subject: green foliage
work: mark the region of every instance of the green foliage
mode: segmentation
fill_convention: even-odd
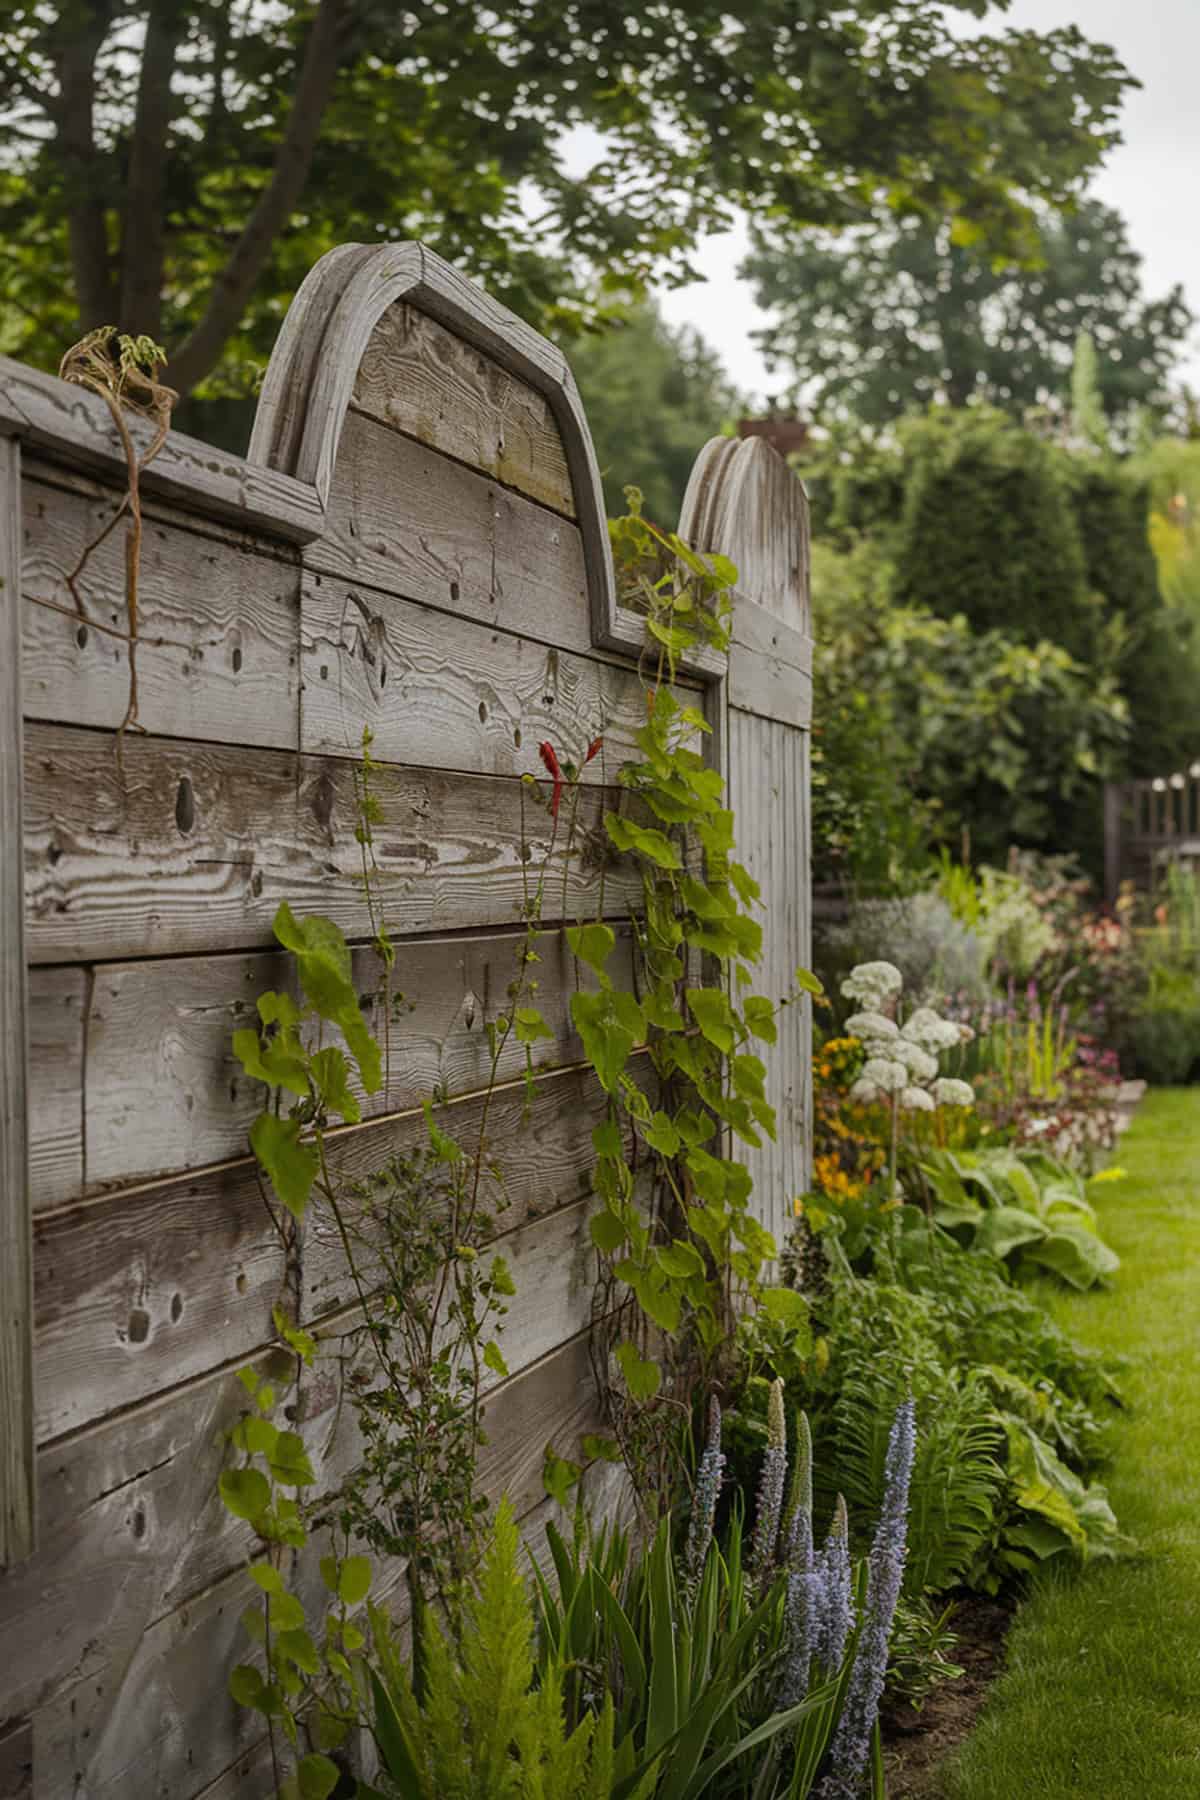
[[[758,1295],[762,1264],[774,1254],[773,1241],[749,1210],[749,1173],[719,1147],[723,1130],[754,1146],[775,1132],[774,1114],[765,1096],[765,1066],[752,1045],[773,1041],[776,1009],[794,996],[733,995],[750,984],[763,932],[753,912],[758,887],[734,856],[732,817],[723,805],[722,780],[696,746],[708,723],[695,709],[681,705],[669,683],[681,658],[699,646],[725,646],[734,568],[721,557],[703,557],[644,519],[639,492],[629,489],[631,511],[610,526],[622,601],[646,620],[647,721],[636,735],[638,758],[620,769],[620,783],[656,825],[644,825],[630,811],[605,815],[608,838],[642,873],[644,904],[637,926],[637,994],[616,989],[607,970],[612,933],[596,922],[569,932],[570,947],[599,976],[599,991],[572,996],[572,1017],[610,1099],[610,1119],[596,1136],[595,1188],[606,1204],[590,1227],[602,1268],[595,1317],[612,1322],[600,1329],[611,1423],[643,1502],[652,1514],[669,1505],[679,1489],[683,1459],[681,1432],[693,1396],[731,1345],[740,1297]],[[635,1047],[644,1042],[653,1098],[628,1069]],[[721,984],[696,985],[702,957],[720,966]],[[639,1184],[626,1157],[622,1117],[634,1141]]]
[[[1042,639],[1028,645],[1006,631],[978,629],[961,613],[949,618],[898,604],[887,579],[856,585],[869,561],[829,551],[814,563],[817,650],[814,667],[814,716],[818,747],[814,781],[814,830],[818,874],[847,870],[877,887],[893,881],[916,883],[930,837],[960,852],[965,836],[978,859],[1003,863],[1011,841],[1058,850],[1085,844],[1098,851],[1101,782],[1120,771],[1129,730],[1115,676],[1078,664],[1061,645]],[[828,614],[822,586],[832,568],[835,584]],[[858,849],[855,826],[865,819],[865,850]],[[849,598],[845,612],[835,608],[838,593]]]
[[[737,203],[827,225],[862,216],[881,191],[901,208],[956,218],[999,250],[1024,241],[1029,196],[1065,197],[1098,161],[1130,77],[1111,53],[1072,30],[968,40],[951,31],[942,8],[892,7],[884,29],[869,8],[732,15],[714,0],[667,6],[652,30],[635,33],[613,7],[509,0],[487,15],[461,0],[413,15],[374,3],[353,11],[288,3],[249,16],[195,0],[154,12],[149,33],[132,32],[136,6],[59,3],[10,11],[0,89],[14,150],[0,178],[0,222],[7,247],[5,333],[18,353],[53,367],[59,344],[107,318],[167,342],[178,386],[246,392],[274,337],[282,309],[316,257],[336,243],[422,238],[527,318],[544,325],[586,319],[599,299],[636,292],[651,273],[686,279],[689,249]],[[582,125],[600,134],[604,147],[580,174],[560,152],[563,132]]]
[[[919,1163],[919,1173],[929,1192],[932,1218],[981,1252],[1013,1266],[1028,1265],[1051,1272],[1071,1286],[1083,1290],[1104,1282],[1119,1268],[1119,1259],[1098,1235],[1094,1210],[1087,1200],[1081,1176],[1041,1151],[983,1149],[975,1151],[928,1151]]]
[[[1129,432],[1134,408],[1164,405],[1167,381],[1194,321],[1179,287],[1151,302],[1142,291],[1141,262],[1119,214],[1093,198],[1066,211],[1042,213],[1025,263],[1000,260],[944,223],[882,208],[870,222],[836,234],[796,230],[791,221],[758,226],[746,269],[773,321],[757,335],[772,366],[804,394],[822,419],[850,415],[875,427],[939,401],[959,406],[981,401],[1021,418],[1035,407],[1062,419],[1066,413],[1073,354],[1082,335],[1092,341],[1099,420],[1090,414],[1084,437],[1106,433],[1105,415]]]
[[[1050,447],[997,412],[978,407],[960,412],[945,410],[904,428],[903,447],[910,470],[896,535],[893,598],[903,606],[923,608],[944,618],[965,614],[976,632],[996,631],[1025,642],[1051,641],[1082,661],[1092,661],[1099,646],[1101,619],[1087,592],[1083,552],[1061,463]]]
[[[1113,1554],[1123,1546],[1103,1489],[1088,1478],[1104,1451],[1106,1407],[1118,1396],[1111,1368],[1067,1339],[1036,1297],[1013,1286],[1003,1263],[966,1248],[911,1207],[903,1207],[892,1225],[876,1224],[851,1273],[837,1246],[838,1219],[830,1219],[818,1244],[829,1244],[825,1294],[814,1309],[819,1356],[788,1388],[794,1403],[808,1408],[812,1417],[819,1502],[827,1505],[834,1486],[843,1490],[860,1520],[879,1502],[888,1410],[907,1387],[917,1401],[918,1443],[913,1476],[906,1589],[912,1600],[964,1584],[990,1593],[1051,1557],[1089,1558]]]

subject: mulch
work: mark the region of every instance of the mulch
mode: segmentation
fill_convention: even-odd
[[[964,1669],[962,1675],[939,1686],[917,1712],[907,1705],[883,1710],[883,1727],[889,1800],[933,1800],[938,1793],[939,1770],[948,1755],[969,1736],[1004,1657],[1005,1639],[1013,1616],[1010,1607],[972,1594],[965,1597],[949,1624],[959,1640],[949,1658]]]

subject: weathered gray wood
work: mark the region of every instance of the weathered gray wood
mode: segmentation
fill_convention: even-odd
[[[211,517],[257,527],[283,541],[304,543],[321,533],[323,506],[311,485],[173,431],[141,479],[147,494],[157,494]],[[0,435],[12,437],[75,468],[95,470],[111,479],[122,479],[126,459],[107,405],[99,395],[0,356]],[[129,430],[139,453],[145,450],[154,431],[150,422],[129,416]]]
[[[124,742],[124,777],[107,734],[32,723],[26,733],[26,893],[29,953],[34,961],[73,961],[252,947],[272,943],[271,921],[284,898],[297,911],[329,914],[350,936],[369,936],[370,926],[362,891],[353,766],[345,762],[130,736]],[[610,855],[600,828],[602,811],[628,805],[626,793],[590,787],[579,796],[575,853],[563,882],[561,857],[569,835],[566,806],[555,837],[548,812],[520,781],[391,767],[381,770],[375,787],[384,819],[375,830],[382,896],[391,928],[398,935],[516,923],[536,887],[553,839],[556,849],[545,891],[545,920],[592,916],[603,888],[606,911],[618,918],[636,906],[641,890],[629,869]]]
[[[537,746],[549,739],[562,761],[574,760],[588,784],[612,780],[621,763],[635,754],[634,735],[645,723],[645,693],[635,670],[546,644],[334,578],[307,575],[302,591],[302,751],[359,755],[364,725],[374,732],[373,755],[392,762],[495,774],[546,773]],[[602,735],[603,751],[584,767],[588,746]]]
[[[309,1322],[355,1301],[337,1236],[314,1219],[307,1228],[300,1272],[288,1284],[284,1253],[264,1207],[253,1163],[245,1160],[192,1177],[129,1191],[38,1218],[35,1263],[38,1373],[38,1437],[43,1443],[237,1358],[245,1357],[272,1339],[271,1308],[296,1287]],[[603,1095],[590,1071],[538,1078],[530,1104],[519,1081],[492,1097],[487,1138],[501,1169],[505,1192],[487,1190],[498,1231],[515,1231],[527,1218],[550,1214],[588,1194],[593,1160],[591,1132],[604,1116]],[[365,1179],[394,1155],[410,1154],[428,1141],[420,1111],[337,1132],[329,1140],[330,1165],[347,1181]],[[530,1289],[511,1322],[515,1357],[520,1358],[521,1333],[540,1331],[539,1313],[555,1317],[559,1301]],[[447,1107],[441,1123],[473,1151],[482,1120],[480,1099]],[[556,1242],[575,1245],[582,1225],[576,1220]],[[557,1279],[572,1276],[565,1260]]]
[[[145,519],[139,575],[137,664],[140,724],[154,734],[293,749],[299,742],[299,573],[296,561],[265,553],[264,540],[211,525],[205,532],[189,528],[185,515],[166,509]],[[118,526],[89,560],[78,583],[89,621],[80,621],[66,580],[84,550],[111,519],[120,495],[96,485],[65,487],[27,479],[24,486],[24,701],[26,717],[116,729],[124,716],[130,687],[124,530]]]
[[[29,1721],[19,1721],[7,1727],[0,1726],[0,1800],[33,1800],[33,1731]]]
[[[764,944],[755,987],[777,1003],[795,993],[794,970],[811,959],[808,720],[811,694],[808,585],[807,503],[803,487],[765,440],[714,439],[702,451],[688,483],[679,534],[700,550],[723,553],[738,566],[727,689],[726,748],[729,800],[736,823],[738,854],[762,888]],[[811,1131],[810,1004],[805,996],[778,1014],[778,1042],[767,1054],[766,1093],[777,1112],[777,1140],[757,1150],[736,1147],[755,1177],[754,1209],[781,1246],[792,1227],[795,1200],[809,1185]]]
[[[587,608],[587,578],[580,526],[354,410],[346,417],[323,537],[305,553],[306,567],[534,638],[539,643],[586,653],[594,646]]]
[[[571,479],[557,425],[545,395],[411,305],[401,300],[387,309],[376,326],[357,372],[352,403],[356,408],[570,517],[576,513]]]
[[[228,1699],[228,1670],[248,1652],[239,1617],[251,1593],[238,1565],[251,1547],[245,1536],[230,1535],[228,1570],[162,1611],[171,1575],[199,1538],[191,1514],[174,1496],[210,1493],[223,1458],[217,1424],[236,1415],[237,1385],[226,1372],[199,1386],[75,1441],[89,1450],[71,1462],[72,1503],[81,1510],[71,1526],[63,1508],[55,1562],[0,1591],[0,1617],[7,1636],[31,1644],[31,1657],[12,1670],[13,1698],[33,1714],[38,1794],[120,1795],[122,1800],[193,1795],[257,1742],[257,1722]],[[480,1489],[494,1499],[507,1492],[521,1520],[542,1507],[542,1446],[551,1439],[570,1455],[598,1421],[585,1337],[577,1337],[498,1389],[488,1408],[490,1442],[480,1463]],[[118,1479],[117,1493],[105,1493],[96,1476]],[[121,1447],[140,1423],[135,1456]]]
[[[85,969],[44,967],[30,970],[28,985],[29,1017],[29,1087],[28,1096],[30,1201],[35,1211],[80,1196],[83,1187],[84,1027],[89,976]]]
[[[34,1054],[35,1154],[46,1163],[86,1107],[87,1188],[128,1184],[242,1156],[248,1127],[261,1106],[261,1087],[247,1079],[232,1050],[232,1032],[254,1019],[258,996],[270,988],[293,990],[290,959],[281,954],[253,953],[105,965],[96,971],[87,1020],[87,1068],[83,1076],[80,1019],[69,1086],[66,1059]],[[360,996],[377,996],[369,1010],[372,1027],[385,1049],[385,1082],[378,1094],[361,1097],[365,1117],[417,1106],[432,1093],[460,1095],[486,1086],[491,1063],[486,1027],[507,1005],[524,933],[422,940],[401,946],[386,1004],[381,965],[369,949],[355,952],[355,984]],[[582,1060],[582,1049],[569,1016],[569,1001],[580,975],[559,933],[545,933],[540,941],[536,1002],[553,1035],[533,1046],[533,1064],[541,1069]],[[73,1167],[63,1150],[39,1183],[43,1201],[77,1196],[81,1177],[78,1134]],[[626,985],[632,984],[632,934],[620,925],[612,974]],[[524,1068],[525,1050],[513,1037],[506,1046],[496,1072],[503,1081]],[[35,992],[49,993],[60,972],[37,969]],[[44,1030],[59,1020],[55,1011],[34,1006],[35,1034],[44,1009]],[[61,978],[74,993],[83,974],[64,970]]]
[[[0,1570],[30,1555],[35,1542],[35,1476],[33,1458],[33,1379],[30,1212],[27,1103],[28,1079],[24,903],[18,849],[23,839],[22,726],[20,572],[20,449],[12,439],[0,440]]]

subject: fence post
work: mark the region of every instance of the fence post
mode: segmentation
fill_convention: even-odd
[[[1121,839],[1124,785],[1109,781],[1104,786],[1104,898],[1109,907],[1114,905],[1118,896],[1121,877]]]
[[[811,953],[810,811],[811,638],[808,587],[808,516],[805,489],[775,449],[760,437],[741,441],[719,438],[707,444],[694,465],[681,513],[680,536],[700,550],[722,553],[738,566],[721,739],[731,807],[736,821],[737,854],[762,888],[764,943],[755,985],[775,1001],[795,993],[795,968],[808,965]],[[777,1116],[777,1141],[738,1150],[755,1178],[755,1211],[782,1248],[794,1219],[794,1200],[809,1187],[811,1131],[811,1010],[807,995],[786,1006],[778,1016],[778,1042],[766,1052],[766,1092]]]
[[[35,1540],[35,1483],[32,1373],[32,1262],[28,1162],[26,977],[25,962],[22,791],[23,734],[21,689],[22,641],[20,592],[21,534],[19,441],[0,437],[0,1568],[9,1568],[31,1555]]]

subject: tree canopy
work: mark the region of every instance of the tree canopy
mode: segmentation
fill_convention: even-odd
[[[557,325],[646,279],[683,279],[693,244],[737,205],[816,226],[853,225],[884,201],[905,216],[957,219],[959,230],[999,251],[1028,250],[1030,207],[1074,192],[1107,147],[1128,75],[1109,48],[1089,44],[1076,29],[956,37],[949,12],[985,13],[985,0],[753,0],[662,0],[649,9],[617,8],[608,0],[495,0],[486,10],[464,0],[285,0],[241,7],[219,0],[7,0],[0,25],[0,110],[8,148],[0,168],[0,223],[8,255],[0,296],[4,348],[51,365],[78,330],[109,322],[166,342],[175,386],[239,392],[268,350],[289,297],[314,258],[335,242],[422,237],[539,325]],[[573,173],[565,135],[583,125],[599,148],[589,169]]]
[[[980,399],[1017,416],[1041,406],[1065,416],[1071,407],[1073,358],[1081,338],[1092,346],[1099,398],[1110,421],[1127,420],[1135,407],[1158,408],[1166,402],[1168,377],[1194,321],[1178,285],[1159,300],[1145,297],[1140,264],[1120,214],[1093,198],[1071,210],[1047,213],[1042,220],[1039,259],[1033,266],[999,265],[984,244],[968,241],[948,223],[887,213],[844,232],[799,233],[762,226],[747,267],[761,301],[776,317],[758,336],[769,360],[821,415],[851,415],[876,426],[938,400],[958,406]]]
[[[676,527],[688,478],[699,450],[739,409],[740,401],[717,355],[694,329],[671,329],[653,306],[643,305],[610,329],[563,343],[585,406],[611,514],[623,513],[622,488],[632,482],[642,490],[645,514],[669,529]]]

